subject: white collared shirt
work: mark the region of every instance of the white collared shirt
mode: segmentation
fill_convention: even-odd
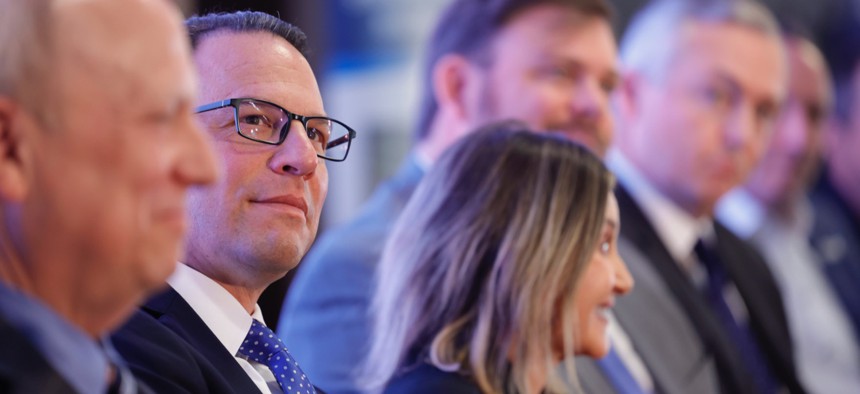
[[[184,299],[224,346],[262,393],[267,394],[283,393],[274,376],[266,365],[249,360],[239,355],[238,351],[252,325],[252,319],[256,319],[265,325],[260,308],[256,305],[253,314],[249,315],[240,303],[224,288],[212,279],[180,262],[174,274],[166,281]]]
[[[713,231],[713,222],[708,218],[695,218],[663,195],[617,150],[611,150],[607,157],[607,164],[642,210],[644,214],[651,224],[675,261],[681,264],[681,268],[690,275],[697,284],[696,261],[690,257],[698,238],[710,236]]]
[[[763,254],[780,287],[795,347],[795,356],[801,378],[811,393],[842,393],[855,392],[860,386],[860,355],[849,319],[821,269],[821,260],[808,243],[812,227],[812,210],[808,200],[801,200],[794,207],[794,220],[783,219],[769,212],[762,204],[743,189],[736,189],[725,196],[717,206],[717,217],[730,229],[741,237],[752,241]]]
[[[609,153],[608,164],[619,180],[627,189],[655,230],[662,243],[666,246],[673,259],[678,263],[697,289],[703,289],[707,283],[707,270],[696,257],[694,251],[696,242],[700,239],[707,244],[715,242],[713,219],[709,217],[695,218],[658,191],[632,163],[624,157],[618,150]],[[749,320],[748,308],[734,282],[728,282],[723,289],[723,297],[736,322],[747,324]]]

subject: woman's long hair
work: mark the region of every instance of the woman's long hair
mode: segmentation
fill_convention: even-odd
[[[443,370],[460,372],[473,379],[484,393],[525,392],[528,376],[536,371],[548,375],[548,392],[564,391],[555,373],[560,359],[572,360],[574,346],[575,316],[574,295],[578,280],[595,249],[604,218],[605,206],[615,180],[597,157],[583,147],[558,136],[533,133],[520,123],[501,123],[487,127],[462,139],[442,155],[417,189],[388,239],[377,274],[377,285],[372,305],[373,323],[372,343],[362,374],[365,389],[378,390],[403,369],[426,361]]]

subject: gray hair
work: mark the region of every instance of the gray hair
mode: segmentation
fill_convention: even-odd
[[[667,67],[677,53],[679,40],[682,36],[681,31],[684,25],[689,22],[729,23],[754,29],[768,35],[779,37],[780,33],[777,21],[767,8],[753,0],[655,0],[634,17],[621,42],[620,57],[625,69],[641,72],[646,76],[655,79],[661,78]]]
[[[42,95],[43,79],[48,75],[46,68],[50,61],[50,4],[48,0],[0,0],[0,58],[0,96],[4,96],[12,99],[30,110],[36,109],[36,100]]]

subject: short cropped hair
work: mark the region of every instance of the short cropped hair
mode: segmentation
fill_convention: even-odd
[[[454,0],[443,10],[432,34],[426,50],[423,73],[423,93],[415,136],[417,140],[421,140],[429,134],[429,129],[438,109],[432,86],[432,72],[437,62],[443,57],[450,54],[458,54],[479,65],[489,66],[491,62],[490,53],[491,42],[502,28],[519,13],[529,8],[545,4],[553,4],[568,7],[587,16],[594,16],[609,20],[612,15],[612,10],[605,0]]]
[[[304,56],[308,57],[308,49],[307,38],[304,32],[298,27],[269,14],[257,11],[239,11],[226,13],[214,13],[192,16],[185,22],[191,41],[192,48],[196,50],[202,39],[213,33],[225,31],[232,32],[268,32],[284,39],[294,47]]]
[[[640,72],[649,78],[661,79],[678,51],[678,44],[682,36],[681,30],[686,22],[706,22],[729,23],[751,28],[776,37],[780,36],[779,26],[771,12],[761,4],[753,0],[655,0],[634,16],[621,42],[620,55],[621,61],[626,69]]]
[[[45,77],[49,75],[47,68],[52,54],[51,43],[50,3],[46,0],[0,0],[0,51],[0,96],[7,96],[30,110],[36,110],[36,100],[44,94]]]
[[[374,318],[371,346],[360,382],[371,390],[381,388],[396,374],[427,361],[442,370],[468,375],[484,393],[525,392],[527,377],[535,368],[549,373],[547,393],[563,392],[562,382],[557,374],[557,334],[562,336],[566,370],[572,374],[572,357],[576,334],[575,289],[596,248],[614,178],[599,159],[586,148],[557,135],[536,133],[520,122],[490,124],[450,147],[422,180],[393,229],[376,274],[377,281],[371,310]]]

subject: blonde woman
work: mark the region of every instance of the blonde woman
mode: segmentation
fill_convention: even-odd
[[[606,315],[616,296],[629,292],[633,281],[615,249],[619,226],[618,208],[612,193],[614,179],[598,158],[581,146],[555,135],[534,133],[519,123],[494,124],[457,143],[440,158],[415,192],[388,241],[377,276],[377,289],[373,300],[374,328],[371,348],[362,372],[367,390],[391,393],[550,393],[570,391],[557,374],[559,363],[578,353],[600,358],[607,352]],[[572,364],[567,364],[567,376],[576,376]]]

